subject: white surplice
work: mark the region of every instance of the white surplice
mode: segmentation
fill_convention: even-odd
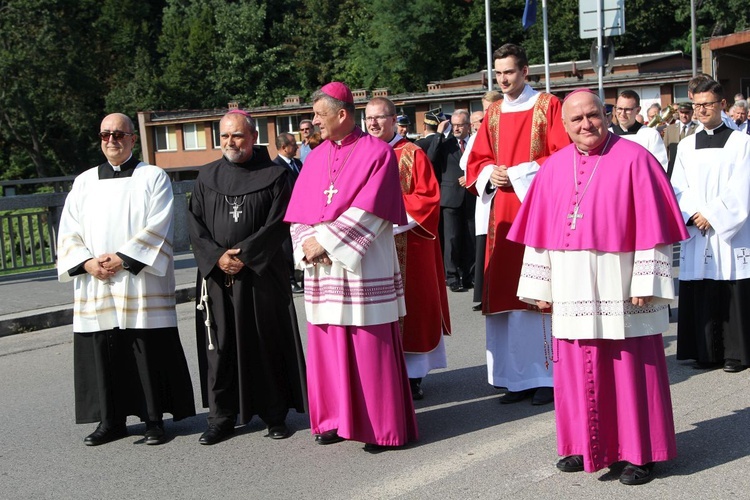
[[[733,131],[723,148],[706,148],[696,149],[696,142],[699,132],[683,139],[678,145],[673,174],[671,180],[684,218],[686,222],[697,212],[701,213],[712,226],[704,235],[694,225],[688,226],[690,238],[681,244],[680,267],[680,280],[738,280],[750,278],[750,226],[746,223],[750,210],[750,135]],[[710,135],[714,131],[705,131]]]
[[[173,197],[170,179],[161,168],[140,162],[130,177],[99,180],[97,167],[92,168],[77,177],[65,203],[58,233],[58,277],[61,282],[74,280],[75,294],[74,317],[74,331],[80,333],[95,332],[117,328],[153,329],[177,326],[172,241],[173,227]],[[86,261],[104,254],[118,252],[146,265],[137,276],[123,269],[104,283],[87,273],[71,276],[68,272]]]
[[[305,271],[305,305],[307,318],[310,323],[318,325],[343,325],[358,326],[377,325],[395,321],[406,314],[403,283],[394,242],[392,223],[358,208],[349,208],[334,221],[320,223],[313,226],[297,223],[290,225],[296,266]],[[305,261],[301,244],[312,235],[325,250],[332,261],[332,265],[313,265]]]
[[[668,330],[669,322],[667,306],[674,297],[674,288],[671,269],[671,245],[661,245],[653,249],[616,253],[584,250],[568,251],[551,251],[526,247],[518,290],[519,298],[525,302],[536,305],[536,299],[552,303],[552,334],[558,339],[611,339],[616,340],[658,334]],[[631,297],[654,297],[651,302],[641,307],[633,306]]]

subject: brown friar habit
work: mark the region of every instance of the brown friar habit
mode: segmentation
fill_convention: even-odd
[[[306,392],[304,359],[289,282],[289,276],[281,245],[289,233],[289,226],[282,221],[291,194],[286,170],[271,161],[265,148],[255,147],[251,160],[237,165],[224,158],[201,167],[190,202],[189,219],[191,241],[198,268],[197,302],[201,300],[202,281],[205,276],[208,305],[196,315],[196,328],[203,406],[209,408],[208,422],[220,425],[234,424],[237,414],[242,424],[258,414],[269,426],[283,422],[289,407],[304,413]],[[226,275],[216,264],[227,249],[241,249],[237,256],[245,265],[228,287]],[[207,335],[207,320],[210,324],[210,335]]]

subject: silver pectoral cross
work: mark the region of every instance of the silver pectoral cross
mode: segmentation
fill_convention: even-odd
[[[573,213],[568,214],[567,217],[568,219],[572,219],[571,224],[571,229],[574,230],[576,229],[576,220],[582,218],[583,214],[579,213],[579,206],[575,205]]]
[[[327,206],[331,203],[333,195],[339,192],[335,189],[333,183],[331,183],[328,190],[324,190],[323,193],[328,196],[327,197]]]
[[[233,208],[230,214],[234,219],[234,223],[238,222],[240,214],[244,212],[240,210],[239,209],[240,204],[233,204],[232,206]]]

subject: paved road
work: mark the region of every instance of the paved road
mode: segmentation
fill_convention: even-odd
[[[95,426],[73,424],[72,343],[68,326],[0,338],[1,419],[4,431],[0,443],[0,498],[215,499],[307,499],[391,498],[440,499],[610,499],[656,498],[715,499],[750,497],[750,370],[734,375],[720,371],[694,371],[687,363],[675,361],[675,324],[665,336],[673,395],[679,458],[658,468],[658,478],[646,486],[623,487],[611,472],[564,474],[557,471],[553,408],[523,404],[502,406],[497,403],[498,392],[487,385],[484,363],[484,330],[482,316],[470,310],[470,294],[450,294],[455,334],[446,341],[450,367],[425,378],[425,399],[417,404],[420,441],[405,449],[373,455],[363,452],[361,443],[347,442],[325,447],[314,444],[305,415],[292,414],[287,421],[296,433],[286,441],[267,440],[263,425],[256,420],[238,431],[232,439],[209,448],[196,442],[205,425],[205,410],[198,409],[200,416],[166,425],[172,439],[162,446],[150,447],[139,442],[145,426],[134,419],[128,420],[130,437],[94,449],[84,446],[81,439]],[[198,380],[192,325],[192,304],[178,305],[181,333],[194,382]],[[303,319],[301,298],[296,301]]]

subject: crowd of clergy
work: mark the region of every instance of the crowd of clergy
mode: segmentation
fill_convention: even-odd
[[[642,124],[639,94],[624,90],[610,109],[589,89],[574,90],[563,100],[527,85],[528,61],[523,47],[506,43],[492,54],[498,87],[483,97],[483,111],[455,110],[450,117],[435,109],[424,116],[425,136],[413,142],[408,120],[387,97],[374,97],[364,108],[364,130],[355,120],[354,98],[345,83],[331,82],[312,94],[313,119],[300,122],[301,146],[292,134],[279,134],[276,159],[257,143],[256,120],[243,109],[230,110],[220,121],[221,158],[200,168],[189,204],[189,234],[197,266],[195,326],[202,406],[209,409],[200,444],[215,446],[257,415],[272,439],[288,438],[287,411],[308,413],[315,442],[324,446],[347,440],[363,442],[365,452],[379,453],[419,439],[413,400],[425,398],[422,381],[430,371],[448,367],[445,339],[452,331],[447,295],[473,289],[475,309],[485,316],[487,383],[502,391],[500,404],[555,405],[558,469],[568,473],[618,467],[622,484],[639,485],[654,479],[654,464],[675,458],[677,450],[663,339],[676,293],[673,277],[673,245],[680,243],[677,360],[692,360],[696,369],[720,368],[734,374],[750,366],[750,310],[742,305],[750,287],[750,140],[745,97],[737,95],[728,115],[722,85],[702,74],[689,82],[690,102],[677,103],[669,116],[653,105]],[[174,287],[172,189],[167,173],[132,156],[137,133],[129,117],[117,113],[105,116],[98,134],[106,161],[78,176],[66,201],[58,235],[58,279],[74,282],[74,378],[76,423],[99,423],[83,443],[95,447],[127,436],[126,417],[136,416],[146,423],[145,444],[165,443],[164,412],[178,420],[195,415],[192,384],[177,328]],[[303,292],[308,346],[303,351],[293,294]]]

